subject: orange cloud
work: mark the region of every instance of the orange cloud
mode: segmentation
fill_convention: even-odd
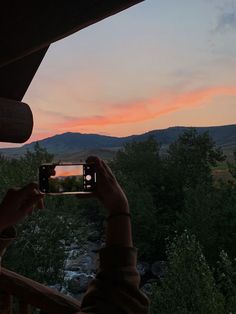
[[[94,116],[77,118],[69,117],[64,117],[65,121],[56,124],[55,126],[57,130],[66,131],[80,131],[81,128],[93,126],[104,126],[120,124],[135,123],[154,119],[172,112],[188,108],[192,108],[211,102],[213,98],[220,96],[236,96],[236,87],[213,87],[211,88],[201,89],[181,94],[167,93],[163,94],[158,98],[135,103],[130,103],[118,105],[111,105],[107,112],[103,115],[98,115]]]

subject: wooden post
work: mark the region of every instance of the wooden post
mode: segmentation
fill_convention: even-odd
[[[31,313],[31,309],[29,304],[26,303],[21,300],[19,300],[19,314],[29,314]]]
[[[32,132],[33,124],[33,116],[30,107],[26,104],[22,102],[4,98],[0,98],[0,142],[5,142],[22,143],[26,141],[30,136]]]
[[[13,299],[11,295],[2,291],[0,291],[0,313],[3,314],[12,314],[12,299]]]

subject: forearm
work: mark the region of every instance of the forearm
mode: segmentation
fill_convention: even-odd
[[[96,279],[91,282],[89,288],[82,301],[82,313],[102,313],[106,314],[115,313],[121,313],[130,314],[132,313],[147,314],[149,307],[149,301],[145,295],[139,289],[140,276],[136,269],[137,249],[130,247],[111,246],[101,249],[99,253],[100,257],[100,268],[97,274]]]
[[[132,247],[133,245],[132,236],[132,232],[130,216],[122,215],[118,215],[120,216],[115,216],[110,218],[107,220],[106,233],[106,246],[117,246]]]

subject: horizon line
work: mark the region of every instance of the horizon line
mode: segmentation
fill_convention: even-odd
[[[169,129],[174,128],[208,128],[221,127],[225,127],[236,126],[236,122],[235,124],[216,125],[208,126],[189,126],[179,125],[167,127],[166,128],[154,129],[140,133],[136,134],[132,134],[123,136],[118,136],[105,134],[95,133],[91,133],[73,132],[69,131],[61,133],[54,134],[50,136],[41,139],[35,140],[30,141],[32,142],[28,142],[30,139],[24,143],[20,143],[2,142],[0,143],[0,149],[9,149],[20,148],[26,145],[29,145],[35,143],[52,138],[56,136],[60,136],[61,135],[70,133],[71,134],[91,135],[98,135],[108,137],[120,138],[124,138],[132,136],[136,136],[146,134],[150,132],[156,131],[160,131]],[[7,147],[2,147],[1,148],[1,143],[5,144],[19,145],[21,146]]]

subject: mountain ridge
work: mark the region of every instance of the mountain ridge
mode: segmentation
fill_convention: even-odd
[[[37,142],[51,153],[55,155],[61,155],[81,153],[86,152],[103,150],[107,151],[111,150],[113,153],[122,147],[126,143],[134,140],[138,141],[142,141],[146,139],[150,136],[154,136],[159,143],[164,147],[167,147],[181,135],[185,131],[191,128],[195,128],[199,133],[208,132],[218,146],[221,146],[223,150],[229,150],[231,151],[236,149],[236,124],[207,127],[193,127],[177,126],[158,130],[153,130],[140,134],[136,134],[123,137],[119,137],[104,135],[93,133],[68,132],[52,136],[41,140],[26,144],[21,147],[15,148],[4,148],[0,149],[0,153],[6,156],[13,157],[19,157],[29,150],[33,150],[35,143]]]

